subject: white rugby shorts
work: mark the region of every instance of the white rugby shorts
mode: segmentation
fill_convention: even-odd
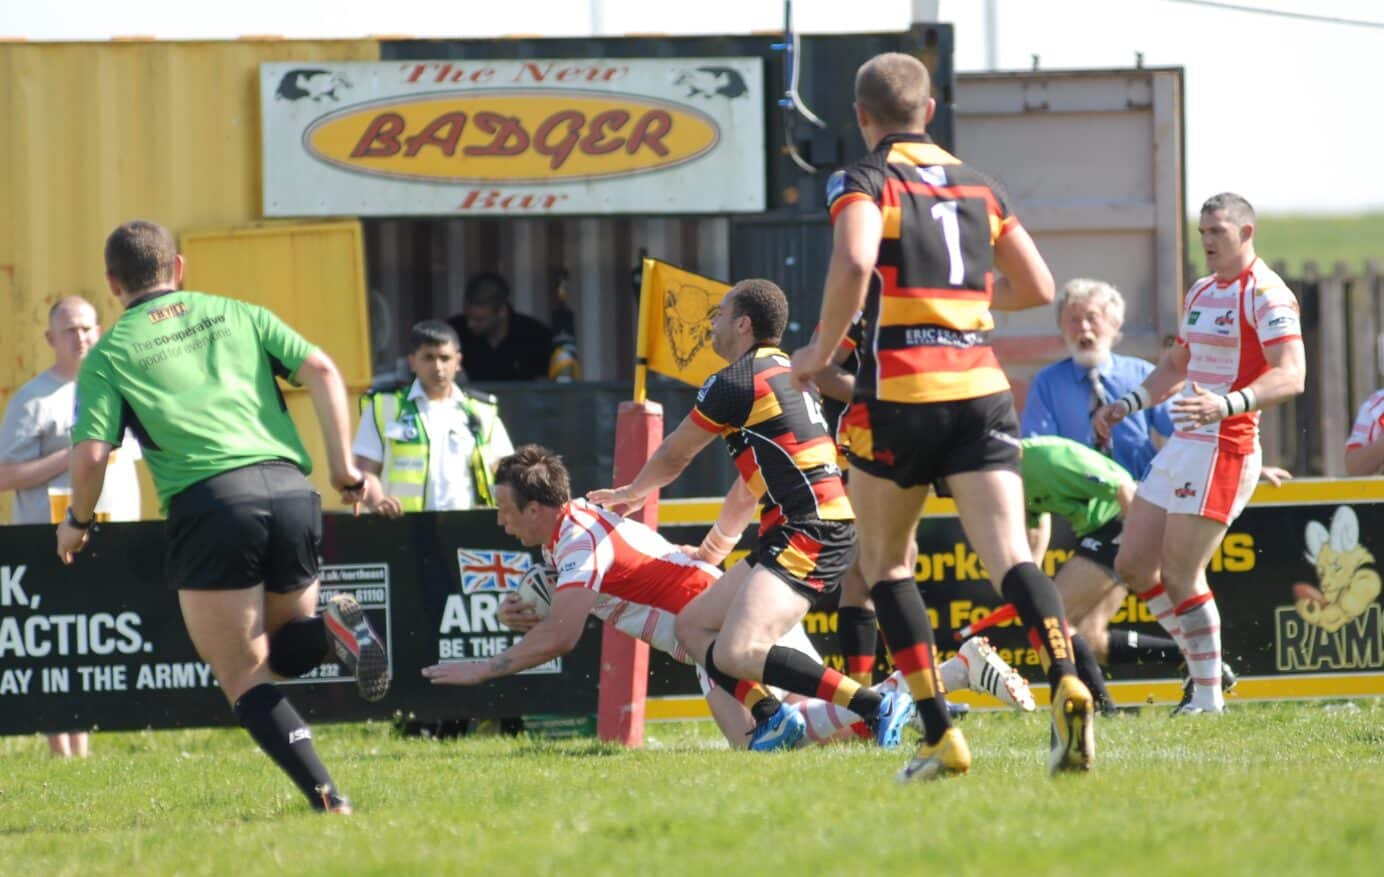
[[[1173,436],[1153,459],[1149,472],[1138,487],[1137,496],[1172,514],[1191,514],[1229,524],[1240,515],[1255,489],[1262,465],[1262,451],[1258,444],[1250,454],[1239,454],[1221,449],[1216,441],[1205,441]]]

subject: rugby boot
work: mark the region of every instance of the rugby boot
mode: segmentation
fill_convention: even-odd
[[[337,594],[330,599],[322,614],[336,653],[340,660],[355,677],[361,698],[373,702],[382,699],[387,693],[391,680],[387,656],[383,645],[355,598],[347,594]]]

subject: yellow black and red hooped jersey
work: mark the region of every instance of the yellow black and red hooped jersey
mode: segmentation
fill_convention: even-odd
[[[882,213],[883,231],[874,276],[863,313],[864,334],[855,397],[905,403],[939,402],[980,397],[1008,389],[1008,382],[988,341],[994,325],[990,310],[994,276],[994,243],[1019,225],[995,183],[930,141],[926,135],[897,134],[885,137],[871,154],[831,176],[827,185],[827,201],[833,222],[846,205],[865,199],[876,204]]]
[[[709,378],[698,393],[697,402],[689,416],[697,426],[722,436],[741,476],[750,490],[763,501],[760,532],[765,532],[780,521],[853,520],[853,514],[836,461],[836,446],[815,393],[798,390],[792,385],[789,355],[775,346],[758,346]]]

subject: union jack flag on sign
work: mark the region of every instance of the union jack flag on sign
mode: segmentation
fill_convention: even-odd
[[[532,557],[527,552],[462,549],[457,549],[462,594],[485,593],[502,593],[517,590],[525,572],[533,565]]]

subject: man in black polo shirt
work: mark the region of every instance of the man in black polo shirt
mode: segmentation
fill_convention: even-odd
[[[470,381],[479,382],[547,379],[554,346],[554,334],[550,328],[535,318],[516,312],[510,307],[510,286],[501,275],[488,272],[472,276],[466,287],[462,313],[448,319],[461,340],[465,371]]]

